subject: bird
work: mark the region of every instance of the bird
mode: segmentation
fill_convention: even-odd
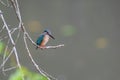
[[[36,45],[37,45],[36,49],[40,48],[38,47],[44,48],[48,42],[50,37],[53,39],[55,39],[52,35],[50,30],[49,29],[45,29],[40,35],[36,41]]]

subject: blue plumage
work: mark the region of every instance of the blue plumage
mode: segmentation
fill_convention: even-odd
[[[39,45],[42,43],[44,36],[44,34],[41,34],[38,39],[37,38],[36,44]],[[36,50],[38,47],[37,45]]]

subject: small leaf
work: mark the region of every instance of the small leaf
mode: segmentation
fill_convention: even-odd
[[[3,54],[4,44],[3,42],[0,42],[0,54]]]

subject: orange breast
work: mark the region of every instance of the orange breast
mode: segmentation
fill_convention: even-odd
[[[40,46],[45,46],[49,40],[49,35],[45,35],[45,36]]]

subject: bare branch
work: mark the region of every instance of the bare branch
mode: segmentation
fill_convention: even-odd
[[[18,67],[19,66],[15,66],[5,69],[4,68],[4,72],[12,70]]]
[[[49,76],[48,76],[42,72],[34,60],[29,50],[26,40],[26,35],[25,34],[27,33],[24,33],[24,40],[25,46],[27,50],[29,56],[32,62],[36,68],[39,72],[41,74],[44,76],[45,76],[49,79],[47,80],[51,80],[49,78]]]
[[[12,28],[10,31],[11,35],[17,30],[20,28]],[[0,40],[1,41],[9,37],[7,36],[9,35],[4,35],[4,37],[1,37]],[[19,30],[17,38],[18,36],[19,38],[20,32]],[[17,41],[16,39],[15,43]]]
[[[0,31],[0,34],[2,32],[5,27],[4,25]]]
[[[45,49],[55,49],[61,47],[65,46],[63,45],[65,44],[61,44],[56,46],[50,46],[40,47],[38,48]]]
[[[4,69],[4,64],[7,62],[4,62],[4,61],[8,61],[6,60],[5,59],[7,54],[8,46],[8,45],[10,41],[10,40],[9,38],[4,52],[3,58],[3,63],[2,71],[5,76]],[[13,52],[13,50],[11,50],[12,52],[10,52],[10,55],[6,58],[8,59],[10,57],[11,53],[14,53]]]
[[[13,52],[13,48],[9,54],[6,59],[4,58],[2,59],[4,59],[2,64],[0,66],[1,69],[8,60],[12,54]],[[4,57],[6,56],[5,54]]]
[[[3,16],[3,14],[0,14],[0,16],[3,22],[8,33],[8,35],[13,46],[13,50],[16,57],[17,64],[18,66],[21,70],[22,72],[20,61],[19,63],[19,59],[17,51],[15,45],[15,43],[10,32],[10,29],[9,29],[7,24]],[[23,73],[22,75],[22,79],[24,80]],[[1,9],[0,12],[1,13],[2,13]]]
[[[1,0],[0,1],[0,3],[5,6],[8,7],[13,7],[11,6],[10,5],[8,0],[7,1],[7,3],[5,3]]]
[[[16,44],[19,38],[21,29],[19,29],[15,42]]]
[[[13,28],[10,30],[11,34],[12,34],[17,30],[20,28]]]

